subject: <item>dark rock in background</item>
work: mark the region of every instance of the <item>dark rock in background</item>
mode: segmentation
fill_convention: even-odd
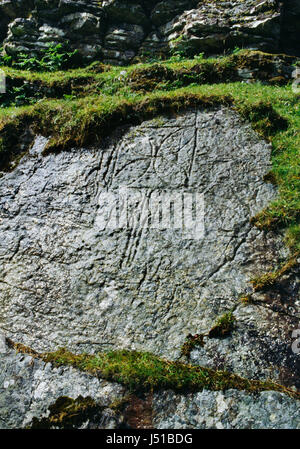
[[[164,55],[170,54],[170,50],[192,56],[199,53],[214,54],[238,47],[256,49],[275,53],[280,51],[290,54],[299,55],[298,31],[300,24],[300,0],[288,0],[281,4],[275,0],[252,0],[227,2],[217,1],[204,1],[200,2],[184,0],[158,1],[152,2],[144,0],[103,0],[101,8],[98,1],[77,0],[0,0],[1,19],[0,24],[0,39],[4,41],[5,52],[14,57],[20,52],[30,55],[38,55],[50,42],[55,43],[68,42],[72,50],[77,49],[81,55],[88,59],[101,59],[112,64],[126,64],[132,62],[137,57]]]

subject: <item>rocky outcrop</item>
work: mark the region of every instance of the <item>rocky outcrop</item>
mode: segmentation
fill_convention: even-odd
[[[4,44],[5,51],[14,57],[20,52],[31,54],[38,54],[50,43],[69,42],[70,48],[79,50],[81,55],[88,59],[103,59],[106,63],[119,64],[126,64],[137,58],[169,54],[171,50],[191,55],[203,52],[208,54],[221,53],[236,46],[273,52],[283,51],[294,54],[300,54],[297,38],[297,28],[299,24],[299,0],[286,1],[282,7],[276,0],[253,0],[228,2],[218,1],[191,1],[181,0],[148,2],[143,0],[129,1],[109,0],[102,2],[101,8],[98,1],[31,0],[24,9],[22,0],[3,0],[0,2],[2,39],[7,35]]]
[[[251,290],[250,279],[274,268],[288,255],[279,234],[266,234],[250,225],[249,218],[265,207],[276,194],[276,187],[263,181],[270,168],[270,145],[261,140],[249,125],[230,109],[218,108],[206,110],[192,110],[175,117],[161,117],[132,128],[119,128],[101,147],[76,149],[41,157],[47,139],[39,136],[30,152],[11,173],[4,174],[0,181],[1,232],[0,263],[0,320],[2,333],[40,352],[65,347],[76,353],[122,348],[146,351],[175,360],[182,357],[181,351],[188,335],[204,334],[204,342],[191,349],[190,358],[191,364],[226,370],[253,379],[272,379],[292,388],[299,387],[299,356],[292,351],[292,334],[299,324],[299,274],[296,267],[287,274],[279,287],[260,293]],[[262,393],[258,399],[241,392],[214,393],[203,392],[190,397],[167,395],[159,404],[155,426],[163,427],[173,422],[181,426],[220,427],[298,427],[299,423],[293,414],[295,401],[276,393]],[[218,317],[231,310],[236,324],[226,339],[209,333]],[[85,392],[73,386],[59,390],[59,382],[53,378],[54,386],[42,410],[61,395],[75,398]],[[203,400],[213,414],[219,403],[221,408],[212,421],[200,411]],[[25,423],[28,411],[22,410],[17,423]],[[11,354],[9,364],[22,363]],[[182,204],[183,216],[177,214],[178,204]],[[241,301],[242,297],[251,295],[251,301]],[[7,400],[1,410],[11,407]],[[193,406],[199,410],[191,417]],[[35,414],[40,418],[42,405]],[[259,410],[264,410],[260,418],[256,419]],[[32,396],[37,387],[31,385]],[[122,209],[127,200],[128,209]]]
[[[230,4],[230,8],[226,2],[204,2],[199,4],[198,8],[187,12],[177,17],[163,28],[163,33],[171,47],[181,49],[189,54],[194,54],[200,50],[206,53],[218,53],[227,48],[241,47],[260,49],[264,51],[275,51],[279,49],[280,31],[280,13],[276,9],[274,1],[256,2],[242,2],[237,1]]]
[[[16,18],[21,17],[27,16],[29,12],[33,9],[34,5],[34,0],[0,0],[0,38],[2,42],[6,36],[9,23],[16,19]]]
[[[47,428],[88,429],[153,428],[164,429],[299,429],[298,402],[284,394],[270,391],[253,394],[241,391],[231,390],[216,392],[205,390],[199,393],[177,394],[171,391],[161,391],[155,394],[137,397],[116,383],[107,382],[92,376],[84,374],[72,368],[54,368],[50,363],[46,364],[29,355],[18,354],[8,346],[2,335],[0,346],[0,429],[30,428],[49,429]],[[72,403],[77,407],[73,410]]]
[[[49,409],[61,398],[75,399],[80,398],[92,398],[97,407],[97,412],[80,422],[80,410],[77,423],[73,414],[74,428],[114,428],[119,427],[122,421],[119,415],[108,407],[115,402],[120,401],[124,395],[124,390],[120,385],[107,382],[79,372],[71,368],[54,368],[50,365],[33,358],[29,355],[17,354],[6,344],[4,336],[0,334],[0,428],[3,429],[32,427],[35,422],[36,428],[39,420],[49,417]],[[45,419],[41,426],[45,428]],[[72,427],[71,422],[68,427]]]

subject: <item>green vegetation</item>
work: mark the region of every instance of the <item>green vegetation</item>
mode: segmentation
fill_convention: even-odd
[[[202,334],[197,334],[195,335],[189,334],[186,339],[185,343],[182,345],[181,350],[181,355],[185,356],[185,357],[189,358],[192,351],[196,346],[200,346],[203,347],[205,343],[204,342],[204,335]]]
[[[274,285],[280,280],[282,276],[290,272],[290,270],[298,265],[297,259],[298,259],[300,255],[297,251],[289,261],[285,262],[281,268],[272,272],[264,274],[251,280],[253,287],[255,292],[259,291],[263,291],[268,289]],[[291,232],[291,230],[288,231]]]
[[[38,71],[48,71],[53,72],[59,70],[68,69],[75,66],[82,61],[79,57],[78,50],[70,51],[67,43],[54,45],[54,44],[49,43],[46,49],[42,51],[39,57],[33,56],[29,56],[23,53],[18,53],[17,57],[13,58],[5,54],[1,48],[0,51],[0,65],[5,66],[12,67],[16,69]]]
[[[255,70],[255,79],[267,83],[277,85],[285,85],[289,81],[285,78],[272,77],[276,64],[274,56],[255,51],[241,51],[225,57],[204,59],[202,53],[191,60],[181,59],[173,57],[168,60],[157,63],[150,63],[138,64],[128,67],[118,67],[106,66],[96,61],[87,67],[70,70],[51,72],[62,68],[69,63],[65,62],[71,57],[69,52],[64,52],[56,46],[49,49],[50,54],[40,59],[32,58],[22,63],[15,63],[8,67],[3,67],[7,77],[8,85],[8,93],[4,96],[0,96],[0,100],[4,106],[19,106],[32,103],[44,98],[82,97],[92,95],[112,95],[132,96],[135,92],[142,93],[154,91],[169,91],[188,86],[194,85],[236,82],[240,80],[239,69]],[[280,56],[280,60],[287,65],[291,65],[296,59],[288,56]],[[19,70],[36,67],[44,67],[44,71]],[[21,99],[18,89],[15,93],[14,88],[22,89],[24,95]]]
[[[222,338],[226,337],[231,334],[231,333],[234,328],[235,323],[236,319],[231,311],[224,314],[220,317],[218,319],[216,323],[213,327],[209,332],[208,336],[210,337],[208,338]]]
[[[184,392],[202,391],[204,388],[215,391],[222,391],[230,389],[246,390],[250,392],[277,391],[287,394],[300,400],[300,394],[279,384],[269,381],[249,380],[225,371],[216,371],[208,368],[195,366],[178,362],[169,361],[148,353],[124,350],[96,354],[92,355],[85,354],[76,355],[64,349],[53,352],[39,354],[20,344],[16,344],[9,340],[9,344],[20,352],[29,354],[55,366],[70,366],[99,377],[122,384],[132,391],[156,391],[162,389],[171,389],[175,391]]]
[[[103,408],[99,407],[91,397],[85,397],[79,396],[78,398],[74,399],[62,396],[57,399],[55,403],[49,406],[49,416],[44,418],[38,419],[34,417],[30,426],[28,427],[31,429],[51,429],[55,428],[66,429],[77,429],[88,420],[94,420],[96,423],[101,417],[101,413]]]
[[[8,92],[0,97],[3,106],[0,111],[0,170],[11,170],[32,144],[35,132],[50,137],[45,153],[83,145],[96,144],[117,125],[136,124],[159,115],[177,113],[181,110],[196,107],[207,107],[212,108],[222,105],[233,107],[245,119],[251,121],[253,128],[263,137],[272,143],[272,172],[266,177],[266,181],[278,184],[279,195],[268,207],[252,219],[253,224],[262,229],[286,229],[286,242],[294,255],[300,250],[300,163],[300,115],[299,94],[294,93],[291,86],[283,77],[273,77],[274,56],[258,52],[241,51],[237,48],[231,56],[204,59],[202,55],[190,60],[176,57],[154,64],[147,63],[124,67],[112,67],[96,62],[87,67],[63,71],[31,72],[3,66],[7,76]],[[256,82],[246,83],[238,81],[238,69],[256,70]],[[292,63],[292,57],[282,56],[282,60],[288,65]]]

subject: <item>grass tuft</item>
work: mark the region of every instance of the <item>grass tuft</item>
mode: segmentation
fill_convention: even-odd
[[[131,392],[157,391],[163,389],[170,389],[180,392],[196,392],[205,389],[216,391],[224,391],[230,389],[245,390],[253,393],[265,391],[278,391],[300,400],[300,394],[290,389],[271,381],[250,380],[225,371],[218,371],[204,367],[195,366],[178,362],[169,361],[146,352],[142,352],[125,350],[113,351],[91,355],[87,354],[74,354],[63,348],[53,352],[38,354],[30,349],[8,340],[9,345],[18,351],[25,352],[55,366],[71,366],[80,370],[110,381],[120,383],[127,387]]]

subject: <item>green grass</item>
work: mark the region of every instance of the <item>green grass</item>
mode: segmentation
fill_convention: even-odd
[[[121,383],[132,391],[155,391],[163,389],[170,389],[180,392],[194,392],[206,389],[214,391],[224,391],[230,389],[245,390],[250,392],[275,391],[287,394],[300,400],[300,394],[279,384],[269,381],[250,380],[225,371],[218,371],[203,367],[194,366],[178,362],[169,361],[149,353],[143,352],[123,350],[100,353],[92,355],[86,354],[76,355],[64,349],[53,352],[39,354],[20,344],[9,341],[10,345],[20,352],[29,354],[55,366],[71,366],[75,368],[110,381]]]
[[[227,82],[239,80],[238,70],[246,68],[250,70],[256,68],[255,79],[270,83],[285,84],[289,81],[281,76],[274,77],[272,73],[277,66],[274,60],[274,56],[257,51],[248,51],[244,50],[231,55],[217,58],[205,58],[201,55],[192,59],[171,59],[157,63],[141,63],[124,67],[116,67],[104,65],[99,62],[94,62],[88,67],[62,71],[50,72],[38,72],[19,70],[9,67],[2,67],[7,76],[8,93],[4,96],[0,96],[0,102],[6,106],[29,104],[38,101],[42,98],[62,98],[66,95],[73,97],[84,96],[98,93],[102,95],[130,95],[135,91],[172,90],[192,84],[198,84]],[[286,65],[292,65],[296,58],[281,55],[279,60]]]
[[[271,229],[284,228],[286,232],[286,242],[293,252],[299,251],[300,247],[300,163],[300,115],[299,96],[293,92],[290,84],[282,86],[264,84],[260,82],[249,84],[230,80],[237,67],[259,67],[264,74],[272,65],[272,57],[258,52],[238,52],[240,53],[216,59],[167,60],[158,64],[139,64],[128,67],[109,67],[97,62],[86,68],[52,73],[34,73],[5,68],[7,75],[18,83],[26,81],[31,85],[43,86],[44,91],[58,98],[42,98],[27,106],[0,108],[0,170],[10,170],[31,145],[34,133],[40,133],[50,138],[46,151],[58,151],[75,146],[97,144],[108,131],[119,125],[139,123],[143,120],[167,113],[176,113],[190,107],[214,107],[221,104],[233,107],[246,119],[251,121],[253,128],[263,137],[272,143],[272,173],[269,178],[278,185],[279,195],[270,205],[253,219],[253,223],[261,229]],[[28,144],[24,150],[24,132],[27,128],[31,132],[27,134]]]

